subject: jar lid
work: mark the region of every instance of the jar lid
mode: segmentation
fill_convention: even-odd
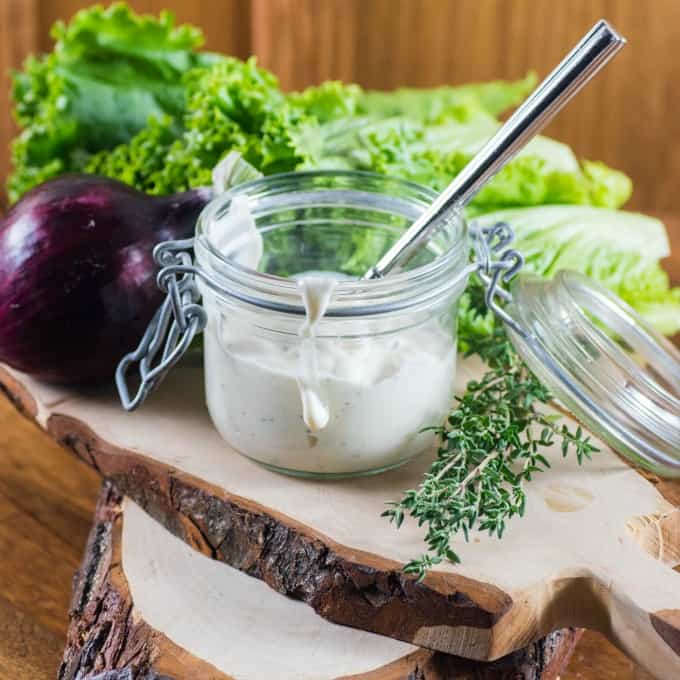
[[[549,281],[523,274],[516,278],[512,288],[512,301],[506,309],[514,324],[506,322],[509,337],[522,359],[564,405],[599,437],[636,464],[667,476],[680,476],[680,352],[654,330],[628,305],[605,288],[581,274],[565,270]]]

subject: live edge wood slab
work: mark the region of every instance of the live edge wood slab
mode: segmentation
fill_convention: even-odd
[[[85,555],[75,579],[67,644],[58,680],[184,680],[225,680],[236,677],[240,680],[324,680],[334,678],[363,680],[555,680],[566,662],[580,634],[572,629],[563,630],[495,662],[485,664],[422,649],[381,636],[328,623],[303,604],[280,596],[261,582],[199,554],[174,537],[133,502],[122,497],[111,484],[104,483]]]
[[[680,513],[677,507],[677,485],[647,478],[633,471],[605,446],[584,472],[555,452],[552,471],[530,484],[527,517],[511,524],[502,542],[475,535],[470,543],[455,546],[463,559],[462,565],[442,565],[419,584],[401,573],[402,563],[422,551],[422,531],[410,524],[395,532],[379,516],[386,500],[398,498],[402,490],[416,485],[428,463],[426,456],[394,472],[373,478],[322,484],[273,475],[229,449],[212,428],[204,406],[201,370],[187,366],[178,370],[139,413],[124,415],[111,391],[73,393],[44,386],[4,368],[0,381],[13,402],[55,438],[99,471],[173,533],[201,553],[261,579],[277,591],[306,603],[327,620],[386,635],[415,645],[479,660],[492,660],[522,648],[557,629],[574,626],[599,630],[631,657],[659,678],[680,678],[680,576],[671,569],[680,562]],[[470,376],[468,365],[459,372],[462,383]]]

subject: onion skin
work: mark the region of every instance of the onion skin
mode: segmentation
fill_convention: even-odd
[[[153,247],[161,241],[193,237],[196,219],[211,197],[210,189],[200,189],[167,197],[151,197],[117,181],[95,176],[66,175],[42,184],[25,195],[9,212],[0,226],[0,361],[45,381],[64,384],[87,383],[112,379],[117,363],[123,355],[135,347],[164,296],[156,285],[157,267],[152,258]]]

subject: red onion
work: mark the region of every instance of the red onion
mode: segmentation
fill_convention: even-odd
[[[47,182],[25,195],[9,212],[0,226],[0,361],[44,380],[61,383],[80,383],[112,378],[117,361],[136,345],[163,297],[155,282],[157,268],[152,257],[153,246],[162,241],[192,237],[197,216],[212,196],[211,189],[199,189],[167,197],[150,197],[116,181],[94,176],[70,175]]]

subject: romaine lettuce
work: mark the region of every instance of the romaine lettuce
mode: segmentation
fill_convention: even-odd
[[[537,84],[536,74],[531,72],[523,79],[515,82],[497,81],[469,84],[451,87],[447,86],[428,89],[420,88],[402,88],[390,92],[374,91],[365,92],[359,99],[358,108],[360,113],[373,117],[384,118],[398,116],[403,116],[426,123],[433,123],[452,117],[460,119],[468,116],[471,111],[484,111],[494,117],[521,103]]]
[[[476,222],[482,226],[506,221],[513,229],[516,236],[515,247],[524,255],[527,269],[542,276],[551,277],[559,270],[568,269],[581,272],[602,283],[643,314],[661,332],[672,334],[680,330],[680,288],[671,289],[667,275],[658,262],[670,254],[670,246],[665,228],[661,220],[635,213],[584,206],[558,205],[495,211],[476,218]]]
[[[321,158],[313,162],[325,168],[340,167],[374,171],[407,179],[441,190],[457,175],[473,156],[496,131],[500,124],[483,111],[474,118],[465,122],[449,121],[429,126],[405,117],[388,118],[380,120],[362,118],[351,120],[344,128],[339,120],[321,128],[323,142]],[[473,212],[484,212],[502,207],[568,203],[618,208],[627,201],[632,191],[632,184],[627,176],[600,163],[579,162],[568,146],[545,137],[538,137],[528,144],[473,200],[471,205]]]

